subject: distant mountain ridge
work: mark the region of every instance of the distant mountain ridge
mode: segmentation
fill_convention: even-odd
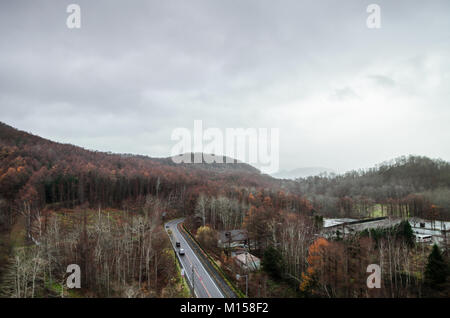
[[[134,200],[147,194],[185,197],[196,194],[201,191],[218,193],[241,187],[248,188],[268,188],[279,189],[282,183],[248,164],[233,159],[234,163],[176,163],[170,158],[154,158],[142,155],[119,154],[89,150],[74,145],[55,142],[17,129],[0,122],[0,204],[5,199],[9,206],[18,205],[25,199],[41,207],[47,204],[62,204],[66,206],[73,206],[87,202],[92,205],[117,207],[127,200]]]
[[[172,157],[164,157],[160,158],[134,154],[105,152],[90,150],[71,144],[55,142],[27,132],[19,130],[0,121],[0,146],[18,147],[42,145],[43,146],[57,146],[63,148],[65,152],[70,152],[75,150],[76,152],[83,151],[87,153],[116,157],[124,159],[140,159],[168,166],[191,169],[198,169],[219,172],[245,172],[255,174],[261,174],[260,170],[248,164],[235,159],[224,157],[223,158],[224,163],[207,163],[204,159],[202,163],[194,163],[194,153],[191,153],[191,163],[175,163]]]
[[[160,158],[151,158],[154,160],[169,165],[177,165],[183,167],[196,169],[200,169],[219,172],[225,172],[229,171],[236,172],[244,172],[256,174],[261,174],[261,171],[251,165],[229,157],[223,156],[216,156],[216,158],[223,157],[222,162],[215,162],[209,163],[205,161],[205,157],[209,154],[203,154],[202,162],[195,163],[194,158],[195,155],[199,155],[202,153],[190,153],[191,158],[190,162],[184,163],[175,163],[174,157]],[[190,155],[186,153],[182,156]]]
[[[291,170],[283,170],[271,175],[275,178],[282,179],[290,179],[294,180],[300,178],[306,178],[306,177],[319,175],[323,173],[335,173],[335,171],[331,169],[322,167],[301,167],[303,168],[299,168]]]

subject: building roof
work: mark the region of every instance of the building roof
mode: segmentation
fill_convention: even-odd
[[[357,219],[345,218],[333,218],[327,219],[329,218],[324,218],[323,221],[324,222],[323,225],[324,228],[335,226],[343,223],[347,223],[355,221],[357,221]]]
[[[231,242],[242,241],[247,240],[247,231],[245,230],[240,229],[236,229],[234,230],[224,231],[220,231],[218,234],[218,238],[220,242],[224,243]]]
[[[431,220],[427,220],[418,218],[414,217],[416,218],[410,218],[409,221],[412,227],[415,228],[419,228],[431,230],[437,230],[441,231],[444,230],[448,231],[450,228],[450,223],[449,221],[445,221],[435,220],[433,223]],[[421,227],[421,222],[424,226],[425,227]]]
[[[433,235],[423,234],[415,234],[416,237],[421,238],[431,238],[432,236]]]
[[[255,267],[259,266],[260,260],[259,258],[249,253],[244,253],[237,255],[236,258],[239,262],[248,267]]]

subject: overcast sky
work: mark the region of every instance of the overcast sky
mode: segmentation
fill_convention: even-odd
[[[194,119],[202,119],[204,128],[280,128],[280,165],[282,169],[315,166],[327,167],[340,172],[356,168],[364,168],[401,155],[414,154],[450,160],[450,1],[406,1],[264,0],[242,0],[54,1],[37,1],[1,0],[0,5],[0,120],[15,127],[56,141],[70,143],[94,150],[168,157],[175,142],[171,140],[171,132],[178,127],[193,128]],[[381,29],[368,29],[366,6],[375,2],[381,7]],[[66,8],[72,2],[81,6],[81,29],[68,29]]]

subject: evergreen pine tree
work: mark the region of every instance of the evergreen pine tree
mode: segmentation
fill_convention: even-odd
[[[403,237],[403,238],[407,243],[409,246],[413,246],[415,242],[415,236],[413,232],[412,228],[409,222],[410,221],[404,220],[398,225],[397,232],[397,236]]]
[[[439,289],[440,286],[445,283],[448,275],[448,267],[438,246],[434,243],[432,251],[428,257],[428,261],[425,272],[425,280],[427,284],[433,289]]]
[[[280,251],[272,246],[270,246],[265,250],[262,261],[262,266],[265,271],[270,274],[273,278],[278,279],[282,278],[283,262],[282,255]]]

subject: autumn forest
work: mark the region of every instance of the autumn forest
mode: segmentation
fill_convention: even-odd
[[[72,145],[56,143],[0,124],[0,225],[1,233],[0,260],[1,294],[8,297],[189,297],[189,290],[181,279],[176,258],[164,229],[164,222],[184,216],[186,227],[215,261],[236,289],[245,291],[245,283],[231,278],[240,269],[233,259],[231,249],[217,247],[218,232],[241,229],[248,232],[248,251],[262,260],[262,268],[249,274],[248,297],[449,297],[447,239],[438,248],[417,243],[407,219],[413,217],[435,221],[448,221],[450,217],[450,163],[421,157],[402,157],[365,171],[355,171],[340,175],[322,175],[293,181],[274,179],[243,163],[235,167],[219,168],[202,163],[194,167],[187,164],[176,165],[167,159],[89,151]],[[404,220],[390,227],[327,238],[322,236],[326,218],[344,218],[363,219],[379,216]],[[371,290],[366,287],[366,266],[373,263],[382,264],[384,288]],[[67,264],[80,264],[84,286],[79,290],[71,290],[64,286]]]

